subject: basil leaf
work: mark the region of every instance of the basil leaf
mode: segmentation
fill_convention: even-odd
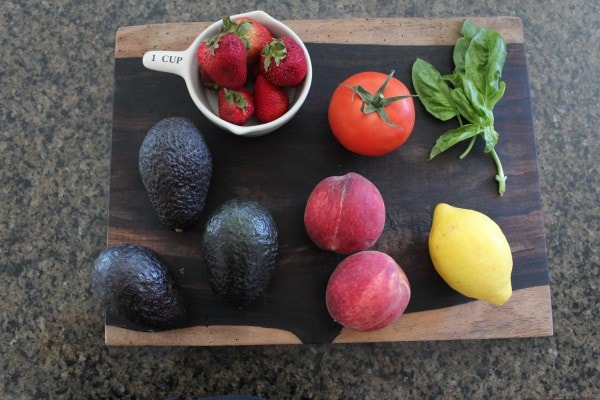
[[[421,102],[429,113],[440,120],[445,121],[457,116],[456,108],[452,105],[450,92],[451,90],[447,83],[443,80],[438,70],[432,65],[423,59],[417,58],[412,69],[412,79],[415,90]]]
[[[453,59],[455,66],[454,72],[463,73],[465,72],[465,56],[471,42],[472,38],[482,29],[469,20],[464,20],[461,30],[462,37],[457,40],[454,50],[453,55]]]
[[[451,97],[454,105],[457,109],[460,115],[464,117],[468,121],[471,123],[478,123],[480,118],[477,112],[473,107],[471,103],[465,94],[464,89],[461,87],[452,90]]]
[[[488,97],[488,106],[491,110],[494,107],[503,96],[505,91],[505,86],[506,86],[504,81],[500,81],[498,86],[498,90],[494,93],[489,96]]]
[[[448,82],[451,86],[456,87],[461,87],[462,85],[462,80],[464,76],[462,73],[455,72],[455,73],[443,75],[442,78],[444,81]]]
[[[494,150],[495,145],[497,144],[499,135],[495,130],[492,125],[489,125],[484,127],[483,132],[483,137],[485,141],[485,145],[484,152],[488,153]]]
[[[498,33],[489,29],[485,29],[486,37],[486,41],[488,53],[488,57],[485,71],[488,84],[488,94],[493,95],[498,90],[503,68],[507,57],[506,45],[502,36]]]
[[[504,64],[507,55],[504,40],[501,35],[496,32],[486,28],[482,28],[471,41],[465,55],[465,75],[474,82],[477,88],[483,95],[487,101],[496,97],[495,95],[499,88],[499,82]]]
[[[469,19],[465,19],[461,28],[461,34],[466,38],[470,40],[472,40],[483,28],[480,27],[470,20]]]
[[[453,59],[455,66],[454,73],[465,73],[465,55],[471,40],[463,37],[457,40],[453,54]]]
[[[479,124],[485,125],[493,123],[493,115],[491,110],[486,104],[486,100],[481,92],[478,91],[475,83],[471,79],[463,78],[463,87],[464,93],[466,97],[470,103],[472,107],[474,115],[472,116],[476,117]]]
[[[437,139],[435,144],[431,151],[429,157],[429,161],[433,158],[458,143],[464,140],[471,138],[480,134],[481,129],[478,125],[472,124],[467,124],[455,129],[447,131],[443,134]]]

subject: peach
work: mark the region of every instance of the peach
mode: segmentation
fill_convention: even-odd
[[[339,263],[329,279],[326,291],[326,304],[329,313],[334,320],[344,326],[359,331],[371,331],[383,328],[391,324],[403,314],[410,300],[411,291],[408,279],[401,267],[387,254],[377,251],[363,251],[347,257]]]
[[[331,176],[318,183],[309,196],[304,215],[305,229],[311,240],[321,249],[333,251],[340,254],[349,254],[364,250],[372,246],[380,236],[385,224],[385,207],[383,199],[379,191],[373,183],[366,178],[353,172],[340,176]]]

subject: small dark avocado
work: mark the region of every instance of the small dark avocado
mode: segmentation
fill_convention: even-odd
[[[174,117],[161,120],[152,127],[147,134],[141,146],[139,153],[139,171],[145,188],[151,202],[161,222],[167,225],[171,229],[180,232],[197,224],[199,220],[204,207],[212,175],[212,161],[211,154],[200,131],[187,118],[179,117]]]
[[[241,307],[254,300],[261,294],[268,285],[278,261],[279,245],[277,227],[269,210],[257,202],[245,199],[233,199],[220,206],[209,218],[202,240],[202,250],[203,260],[208,272],[210,285],[215,295],[226,303],[236,307]]]
[[[185,323],[187,316],[186,304],[181,289],[169,274],[167,266],[163,261],[153,250],[138,244],[123,244],[107,248],[100,253],[94,263],[91,275],[92,289],[101,302],[108,314],[143,327],[161,330],[178,327]]]

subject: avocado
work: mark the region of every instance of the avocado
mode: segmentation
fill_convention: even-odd
[[[235,307],[241,307],[254,300],[262,293],[269,283],[273,272],[278,262],[279,248],[278,230],[270,211],[256,201],[238,198],[229,201],[223,204],[212,213],[206,225],[201,244],[202,258],[209,275],[209,283],[214,294],[224,302]]]
[[[161,120],[152,127],[145,137],[139,151],[139,171],[145,188],[151,202],[161,222],[176,231],[180,232],[197,224],[199,220],[204,207],[212,175],[212,161],[211,154],[200,131],[187,118],[179,117],[174,117]]]
[[[143,327],[157,329],[164,329],[173,328],[181,325],[187,320],[187,312],[184,297],[180,287],[170,275],[167,265],[153,250],[138,244],[122,244],[107,248],[100,253],[94,262],[91,274],[92,289],[101,302],[107,313],[118,318]]]

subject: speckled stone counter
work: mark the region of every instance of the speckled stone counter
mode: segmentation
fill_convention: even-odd
[[[0,260],[0,398],[35,399],[127,398],[159,399],[181,394],[184,398],[231,393],[257,395],[272,399],[376,399],[409,398],[453,399],[550,398],[600,398],[600,311],[599,307],[600,229],[600,142],[597,138],[599,86],[600,6],[596,1],[447,1],[419,2],[335,1],[241,1],[219,2],[159,1],[35,2],[4,0],[0,6],[0,148],[2,152],[0,226],[2,256]],[[260,8],[281,19],[376,17],[517,16],[522,18],[529,66],[552,292],[554,336],[544,338],[474,341],[417,342],[385,344],[191,348],[105,347],[102,311],[90,291],[89,274],[93,260],[106,243],[114,64],[114,40],[117,27],[150,23],[217,20],[223,16]]]

